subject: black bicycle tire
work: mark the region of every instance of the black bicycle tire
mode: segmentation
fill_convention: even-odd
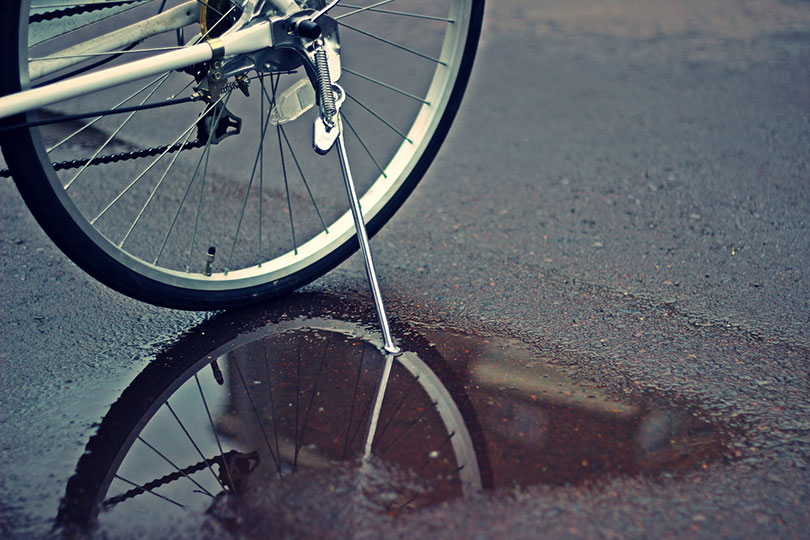
[[[106,253],[77,225],[52,190],[47,171],[31,164],[48,162],[28,129],[22,128],[0,133],[0,146],[19,192],[40,226],[59,249],[80,268],[103,284],[127,296],[162,307],[191,310],[213,310],[230,308],[264,301],[292,291],[326,274],[358,250],[358,239],[353,236],[324,257],[306,267],[275,281],[238,289],[207,291],[187,289],[160,282],[135,272]],[[484,0],[472,0],[472,13],[458,74],[446,108],[431,139],[407,179],[376,216],[366,224],[369,236],[375,235],[402,205],[415,188],[436,156],[449,131],[459,108],[471,74],[483,20]],[[16,55],[9,53],[18,49],[20,26],[20,1],[7,7],[4,18],[0,18],[0,96],[20,91],[21,83],[14,74],[20,73],[21,51]],[[6,118],[1,124],[12,125],[27,122],[29,113]]]

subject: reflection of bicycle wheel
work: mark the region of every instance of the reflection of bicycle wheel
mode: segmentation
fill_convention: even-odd
[[[294,482],[322,482],[374,510],[394,514],[480,490],[482,482],[476,449],[457,405],[438,377],[414,353],[404,353],[392,366],[380,415],[376,422],[370,460],[363,460],[363,451],[385,362],[371,333],[358,324],[323,319],[289,321],[255,330],[184,358],[172,351],[143,371],[109,410],[71,479],[57,519],[60,525],[87,527],[97,519],[123,527],[144,522],[168,524],[189,513],[227,515],[236,507],[252,507]]]
[[[197,89],[210,71],[207,64],[64,101],[42,111],[16,116],[10,124],[27,126],[1,133],[4,155],[25,202],[60,249],[95,278],[125,294],[163,306],[198,309],[222,308],[268,298],[310,282],[334,267],[358,248],[336,157],[311,159],[315,94],[295,53],[269,50],[265,61],[221,84],[221,101],[199,102]],[[394,2],[340,3],[323,18],[339,25],[342,84],[348,93],[342,113],[352,167],[370,234],[375,234],[402,204],[434,158],[459,106],[473,62],[483,11],[484,0],[398,0]],[[91,59],[76,64],[73,46],[143,21],[180,3],[151,0],[60,2],[33,0],[5,3],[0,21],[0,95],[11,94],[31,85],[103,69],[133,58],[189,44],[197,34],[232,24],[242,2],[211,0],[201,26],[194,1],[188,6],[185,27],[117,46],[114,55],[93,50]],[[132,113],[84,117],[75,115],[132,108]],[[298,0],[299,6],[317,9],[327,4],[324,0]],[[59,122],[28,128],[33,121]]]

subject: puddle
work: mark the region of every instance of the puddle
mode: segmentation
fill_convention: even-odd
[[[379,338],[363,309],[323,295],[298,295],[274,308],[230,313],[215,318],[161,353],[130,385],[108,412],[69,482],[56,522],[65,527],[101,525],[105,535],[122,536],[147,524],[164,532],[195,515],[207,528],[227,532],[272,528],[281,537],[285,527],[327,537],[365,515],[399,516],[486,489],[542,483],[556,485],[583,484],[618,475],[653,474],[696,468],[725,454],[722,431],[689,412],[614,400],[594,385],[571,379],[517,340],[471,336],[430,328],[398,328],[396,334],[405,353],[395,359],[381,354]]]

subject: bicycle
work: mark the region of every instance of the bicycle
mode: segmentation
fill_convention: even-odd
[[[28,208],[55,244],[84,271],[111,288],[139,300],[165,307],[202,310],[221,309],[269,299],[320,278],[361,247],[383,325],[385,316],[364,229],[372,236],[390,219],[424,175],[449,130],[470,76],[482,23],[484,0],[383,0],[359,5],[339,0],[24,0],[5,6],[0,31],[0,143],[11,174]],[[339,160],[305,159],[301,149],[312,145],[318,154],[337,153]],[[351,214],[341,202],[340,174],[349,193]],[[385,347],[396,350],[388,335]]]

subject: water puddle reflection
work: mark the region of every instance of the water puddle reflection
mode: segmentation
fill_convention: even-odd
[[[573,380],[516,340],[477,337],[430,328],[396,329],[404,354],[395,358],[380,353],[381,343],[363,308],[318,295],[299,295],[285,305],[218,316],[163,352],[131,383],[105,417],[69,483],[56,521],[63,527],[88,527],[98,522],[116,537],[116,532],[138,530],[146,522],[164,532],[189,515],[201,517],[209,528],[230,532],[271,528],[281,537],[285,526],[306,528],[309,535],[333,536],[337,529],[367,514],[398,516],[488,488],[543,483],[558,485],[586,483],[610,476],[691,469],[724,455],[725,444],[719,430],[692,413],[615,400],[594,385]]]

